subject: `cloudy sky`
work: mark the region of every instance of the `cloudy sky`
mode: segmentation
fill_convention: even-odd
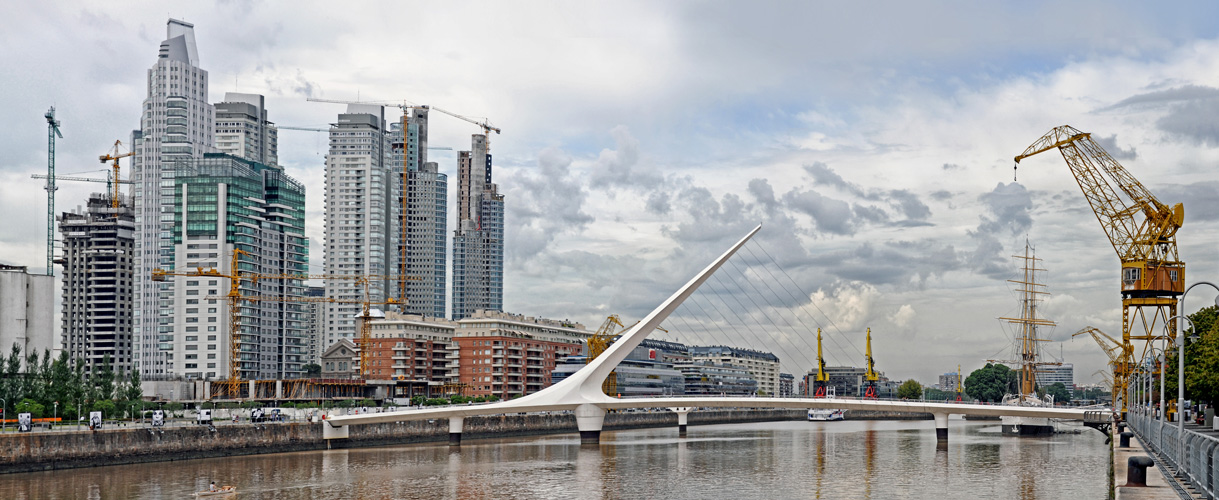
[[[1091,133],[1165,204],[1185,203],[1186,217],[1179,239],[1189,282],[1218,279],[1219,209],[1219,4],[1120,2],[919,3],[889,2],[824,6],[805,2],[390,2],[338,9],[334,2],[20,2],[6,6],[0,38],[0,152],[0,263],[45,266],[45,193],[30,174],[46,172],[45,110],[55,105],[65,137],[58,142],[58,173],[100,170],[96,157],[136,127],[146,81],[169,16],[194,23],[202,67],[209,72],[212,102],[229,90],[265,94],[271,119],[281,125],[324,127],[341,108],[304,99],[410,100],[489,119],[505,132],[492,138],[496,179],[506,197],[505,308],[511,312],[577,320],[593,328],[612,312],[634,321],[752,226],[764,224],[749,253],[717,283],[731,298],[691,305],[731,323],[740,318],[757,324],[713,329],[674,318],[669,339],[724,342],[776,351],[790,372],[807,370],[809,328],[826,327],[829,363],[860,364],[863,330],[871,327],[878,367],[892,377],[934,382],[937,374],[1008,356],[1009,334],[996,317],[1016,314],[1013,254],[1034,243],[1052,293],[1042,312],[1058,322],[1049,351],[1075,363],[1077,383],[1094,382],[1106,359],[1090,340],[1069,336],[1088,324],[1120,336],[1119,261],[1060,156],[1052,152],[1024,161],[1014,182],[1011,158],[1055,126],[1067,124]],[[280,162],[308,187],[313,263],[320,266],[323,133],[281,131]],[[476,126],[433,114],[430,143],[465,150]],[[62,182],[58,208],[76,207],[95,186]],[[787,286],[766,302],[753,286],[767,278]],[[432,157],[453,178],[456,156],[436,151]],[[1191,311],[1213,299],[1202,289],[1187,304]],[[804,320],[788,329],[775,318]]]

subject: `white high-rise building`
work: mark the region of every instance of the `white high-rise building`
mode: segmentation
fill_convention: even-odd
[[[397,227],[397,221],[392,220],[392,167],[383,106],[348,105],[347,113],[339,114],[337,121],[330,129],[330,146],[325,162],[324,270],[326,275],[363,276],[387,276],[397,273],[391,267],[391,253],[396,251],[390,238],[390,230]],[[342,338],[354,339],[357,329],[356,317],[361,311],[360,301],[365,299],[364,284],[356,280],[342,279],[327,279],[324,285],[326,298],[344,302],[326,304],[323,345],[328,347]],[[373,303],[386,301],[389,282],[386,278],[374,278],[368,282],[368,297]]]
[[[273,123],[268,120],[264,95],[229,92],[225,94],[225,101],[215,104],[215,147],[221,152],[271,166],[277,165],[277,129]]]
[[[174,162],[200,157],[212,149],[213,139],[214,107],[208,103],[208,73],[200,67],[192,24],[172,19],[167,23],[167,39],[160,44],[157,61],[147,72],[147,98],[143,101],[139,129],[132,133],[133,166],[132,175],[135,199],[135,248],[133,361],[146,379],[171,375],[170,364],[173,324],[173,290],[171,283],[153,283],[150,272],[157,268],[172,269],[175,263],[172,235],[174,226]]]

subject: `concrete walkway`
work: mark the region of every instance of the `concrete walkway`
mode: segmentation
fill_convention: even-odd
[[[1163,473],[1157,465],[1147,468],[1147,487],[1126,487],[1127,463],[1128,458],[1134,456],[1151,456],[1137,437],[1130,438],[1130,448],[1121,448],[1118,439],[1115,435],[1114,458],[1114,481],[1117,500],[1139,500],[1146,499],[1169,500],[1177,500],[1181,498],[1172,486],[1173,479],[1165,477]]]

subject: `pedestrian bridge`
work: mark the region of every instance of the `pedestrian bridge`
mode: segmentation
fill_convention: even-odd
[[[689,410],[702,407],[778,408],[833,409],[925,413],[933,414],[939,440],[947,441],[948,415],[1004,416],[1082,420],[1102,420],[1097,413],[1079,409],[928,402],[834,398],[706,397],[674,397],[618,398],[605,395],[601,384],[609,374],[634,348],[750,239],[760,230],[760,225],[751,231],[638,323],[623,333],[606,351],[583,368],[562,381],[538,392],[510,400],[486,404],[405,410],[371,414],[337,416],[324,421],[324,436],[328,439],[348,438],[348,426],[354,425],[443,418],[448,419],[450,427],[450,444],[459,444],[464,417],[513,413],[557,411],[574,411],[583,443],[598,443],[606,411],[635,408],[668,408],[678,413],[679,429],[685,430]]]

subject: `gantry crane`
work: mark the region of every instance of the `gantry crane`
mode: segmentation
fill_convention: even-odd
[[[822,398],[827,396],[828,377],[825,371],[825,362],[822,355],[822,333],[820,328],[818,328],[817,337],[817,373],[814,380],[813,387],[813,397]]]
[[[110,176],[110,182],[111,208],[116,210],[119,206],[120,197],[119,192],[120,168],[119,159],[133,156],[135,152],[129,152],[120,154],[119,150],[122,144],[120,140],[116,140],[114,144],[114,149],[113,154],[108,153],[99,156],[99,160],[104,164],[109,161],[112,162],[112,172]],[[114,216],[118,216],[117,210]]]
[[[866,365],[864,398],[878,399],[878,386],[877,388],[878,375],[874,369],[874,359],[872,355],[870,329],[868,327],[866,339]]]
[[[53,259],[54,261],[55,193],[57,189],[55,182],[55,137],[63,138],[62,134],[59,128],[60,122],[55,117],[55,109],[53,105],[44,115],[48,126],[48,167],[47,182],[44,188],[47,192],[48,197],[47,228],[47,265],[46,272],[48,276],[53,276],[54,272]]]
[[[1174,327],[1177,314],[1176,297],[1184,292],[1185,263],[1180,260],[1175,236],[1184,221],[1184,208],[1180,202],[1171,207],[1160,201],[1086,133],[1065,125],[1051,130],[1014,159],[1017,165],[1024,159],[1053,148],[1059,150],[1120,259],[1123,324],[1121,357],[1115,367],[1131,366],[1134,358],[1134,341],[1142,341],[1140,356],[1146,352],[1152,342],[1163,339],[1169,346],[1175,341],[1161,332]],[[1114,400],[1121,399],[1120,406],[1123,416],[1127,408],[1125,397],[1129,372],[1114,371]],[[1117,185],[1116,191],[1107,178]],[[1119,197],[1117,189],[1126,197]]]

